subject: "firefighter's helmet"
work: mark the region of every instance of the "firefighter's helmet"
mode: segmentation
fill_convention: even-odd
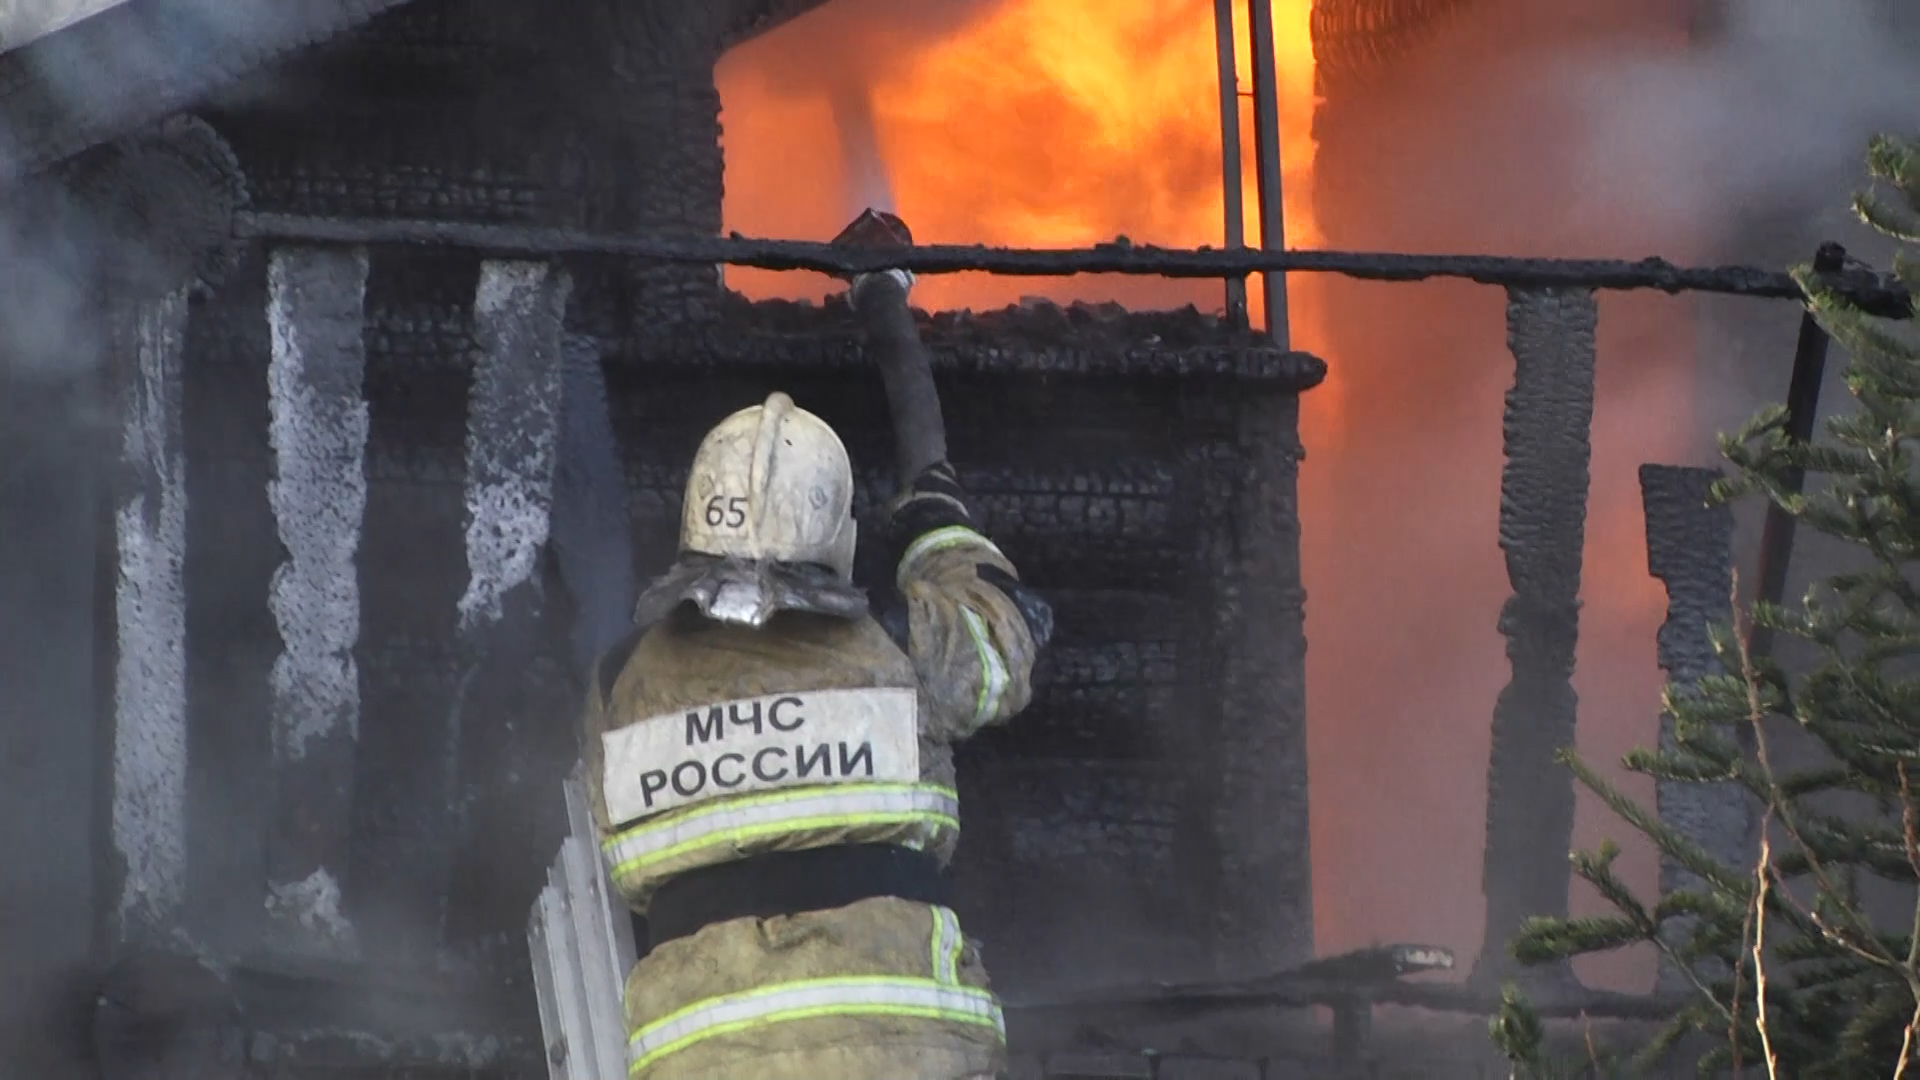
[[[853,478],[846,448],[831,427],[814,414],[798,408],[787,394],[775,392],[764,403],[735,412],[709,431],[696,453],[685,492],[680,547],[681,552],[786,564],[818,564],[832,569],[842,580],[851,580],[856,531],[852,513]]]

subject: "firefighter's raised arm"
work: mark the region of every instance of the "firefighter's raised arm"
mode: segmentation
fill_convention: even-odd
[[[1016,568],[978,527],[956,473],[947,461],[944,424],[926,350],[918,335],[907,300],[913,276],[897,269],[855,278],[850,298],[867,333],[869,348],[886,385],[896,436],[901,493],[891,511],[892,564],[905,605],[907,647],[939,731],[950,738],[962,738],[981,727],[1005,721],[1025,708],[1031,698],[1031,675],[1037,655],[1052,634],[1052,612],[1044,600],[1020,581]]]

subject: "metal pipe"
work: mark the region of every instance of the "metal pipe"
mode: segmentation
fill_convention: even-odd
[[[1791,441],[1803,444],[1812,440],[1830,338],[1809,309],[1802,317],[1787,398],[1786,434]],[[1759,581],[1758,600],[1777,605],[1783,598],[1795,534],[1795,519],[1776,503],[1769,503],[1760,548],[1757,574]],[[1837,274],[1845,262],[1845,249],[1830,242],[1819,247],[1812,263],[1816,273]],[[1755,625],[1749,633],[1749,654],[1756,658],[1769,655],[1773,637],[1771,629]],[[1796,468],[1787,473],[1787,486],[1792,493],[1799,494],[1804,486],[1804,472]]]
[[[1244,248],[1244,195],[1240,141],[1239,102],[1233,23],[1234,0],[1214,0],[1214,7],[1222,136],[1222,159],[1224,214],[1224,247],[1230,250]],[[1245,327],[1248,323],[1245,276],[1225,278],[1226,317],[1237,327]]]
[[[1284,250],[1285,245],[1280,146],[1280,124],[1277,103],[1277,80],[1271,0],[1250,0],[1254,90],[1254,117],[1260,218],[1263,250]],[[1268,332],[1277,346],[1290,348],[1285,273],[1268,273],[1263,276]]]

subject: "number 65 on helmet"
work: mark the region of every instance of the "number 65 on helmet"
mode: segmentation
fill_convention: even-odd
[[[725,418],[708,433],[696,452],[686,487],[680,537],[680,552],[766,562],[820,565],[831,569],[841,580],[851,580],[857,529],[852,514],[853,479],[848,454],[838,435],[822,419],[796,406],[787,394],[775,392],[762,404],[743,409]]]

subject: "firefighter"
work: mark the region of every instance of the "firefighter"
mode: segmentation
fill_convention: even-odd
[[[851,467],[843,443],[827,424],[779,392],[722,420],[699,445],[685,490],[679,560],[636,604],[634,633],[600,660],[588,695],[585,748],[594,809],[617,891],[646,920],[649,948],[626,981],[630,1073],[639,1080],[956,1080],[1005,1070],[1004,1026],[975,942],[965,937],[949,905],[943,872],[959,834],[951,743],[1014,716],[1028,704],[1034,656],[1051,634],[1051,613],[976,523],[946,453],[940,408],[907,303],[912,276],[892,270],[854,278],[850,298],[866,324],[889,396],[904,483],[890,513],[894,596],[874,603],[851,582],[855,540]]]

